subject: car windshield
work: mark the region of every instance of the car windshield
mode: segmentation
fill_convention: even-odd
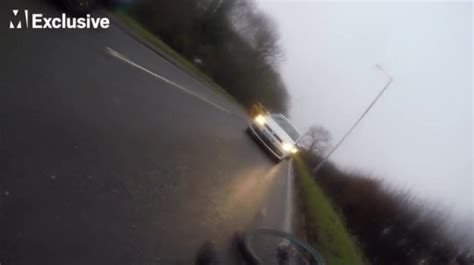
[[[296,142],[300,137],[300,135],[299,133],[293,125],[289,122],[287,118],[280,114],[274,114],[276,115],[271,115],[272,119],[277,123],[278,123],[283,130]]]

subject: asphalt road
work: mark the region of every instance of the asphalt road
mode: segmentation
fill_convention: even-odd
[[[3,0],[0,16],[0,265],[62,264],[192,264],[197,250],[205,240],[215,240],[221,257],[228,265],[233,258],[230,239],[234,231],[258,226],[287,227],[288,162],[275,165],[244,131],[247,124],[244,110],[217,91],[206,86],[144,46],[115,26],[105,30],[9,30],[13,7],[53,15],[59,12],[48,3],[29,0]]]

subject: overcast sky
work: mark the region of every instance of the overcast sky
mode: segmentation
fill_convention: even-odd
[[[388,76],[376,68],[374,64],[380,64],[394,78],[394,82],[356,130],[334,154],[332,160],[343,169],[361,171],[383,179],[394,187],[410,190],[422,200],[427,200],[450,212],[460,219],[468,218],[474,220],[474,202],[472,160],[473,140],[473,125],[472,60],[472,18],[473,8],[470,2],[421,2],[415,3],[401,2],[389,3],[361,2],[279,1],[257,0],[259,7],[275,20],[278,26],[286,58],[280,67],[291,96],[291,118],[303,132],[312,124],[322,125],[331,132],[335,141],[339,140],[388,80]]]

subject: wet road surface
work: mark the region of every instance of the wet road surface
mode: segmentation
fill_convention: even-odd
[[[60,13],[47,2],[7,0],[0,12],[0,49],[2,61],[0,65],[0,261],[1,265],[62,264],[193,264],[195,253],[204,240],[215,240],[224,261],[231,262],[231,236],[235,230],[258,226],[281,226],[284,222],[288,169],[288,161],[275,165],[245,132],[247,122],[244,110],[214,89],[210,88],[144,46],[115,26],[105,30],[64,30],[56,31],[7,29],[13,8],[23,8],[52,15]],[[109,47],[149,72],[111,55]],[[158,78],[154,74],[166,78],[170,83]],[[177,88],[176,84],[190,91]]]

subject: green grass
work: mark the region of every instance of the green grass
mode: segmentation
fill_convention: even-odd
[[[133,31],[146,41],[152,45],[159,49],[165,53],[170,57],[178,64],[185,69],[195,74],[202,81],[206,83],[220,93],[224,94],[224,96],[237,103],[239,102],[230,94],[226,90],[216,83],[208,76],[192,63],[168,45],[156,35],[149,31],[133,18],[123,11],[119,10],[113,12],[113,15],[122,21],[129,29]]]
[[[346,228],[343,220],[334,209],[329,200],[318,185],[312,178],[309,170],[301,158],[295,157],[294,162],[294,166],[296,174],[296,186],[299,198],[297,198],[303,210],[304,231],[307,238],[321,254],[327,265],[360,265],[365,264],[362,252]]]

